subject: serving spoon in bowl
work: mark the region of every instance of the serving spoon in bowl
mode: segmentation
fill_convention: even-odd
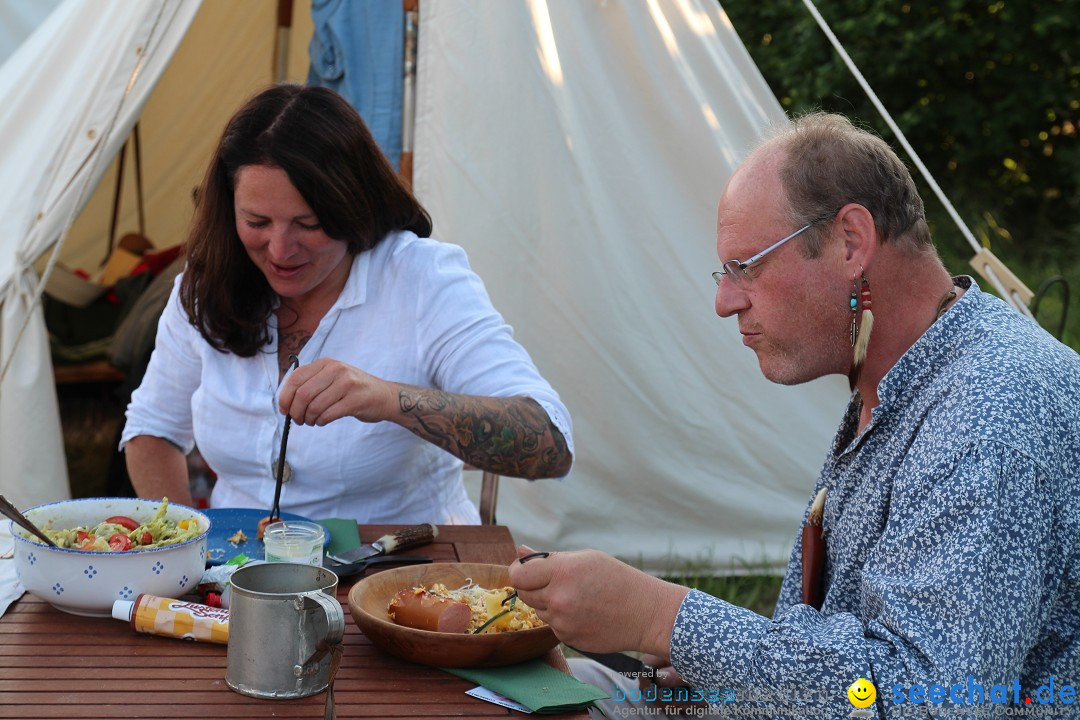
[[[28,519],[9,501],[2,495],[0,495],[0,513],[1,513],[23,528],[34,534],[48,545],[53,547],[57,547],[55,543],[42,531]]]

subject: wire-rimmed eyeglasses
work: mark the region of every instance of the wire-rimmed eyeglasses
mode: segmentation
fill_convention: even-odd
[[[725,276],[729,277],[737,286],[744,287],[751,283],[752,278],[745,270],[758,262],[769,253],[809,229],[818,221],[816,220],[807,224],[758,253],[744,261],[734,260],[729,260],[724,263],[721,270],[712,272],[712,276],[718,287]]]

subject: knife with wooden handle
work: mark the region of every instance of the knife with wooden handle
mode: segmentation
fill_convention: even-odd
[[[357,548],[332,555],[326,556],[340,563],[354,563],[369,558],[427,544],[433,541],[439,532],[435,524],[427,523],[407,527],[381,537],[375,541],[361,546]]]

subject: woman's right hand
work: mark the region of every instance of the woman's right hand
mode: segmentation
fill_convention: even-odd
[[[344,417],[353,417],[365,422],[377,422],[390,419],[397,407],[395,385],[337,360],[324,358],[296,368],[288,377],[282,389],[279,400],[280,410],[298,424],[322,426]]]

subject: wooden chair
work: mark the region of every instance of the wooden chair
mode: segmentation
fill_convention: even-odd
[[[500,476],[495,473],[485,471],[482,475],[481,491],[479,502],[479,511],[482,525],[495,525],[496,521],[495,514]]]

